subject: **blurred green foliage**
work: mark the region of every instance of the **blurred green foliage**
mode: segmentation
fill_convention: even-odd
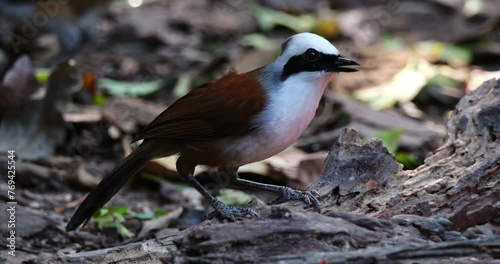
[[[404,130],[400,129],[393,129],[389,130],[382,131],[368,138],[369,139],[373,138],[377,138],[381,140],[383,144],[388,150],[390,152],[395,156],[396,161],[397,161],[405,166],[405,168],[413,168],[421,163],[419,159],[413,154],[407,152],[399,151],[398,152],[400,139],[403,134],[404,134]]]
[[[249,195],[242,191],[235,190],[231,189],[222,189],[220,195],[216,197],[222,202],[227,205],[235,206],[247,203],[253,198]]]
[[[127,218],[135,218],[141,220],[148,220],[156,217],[165,215],[167,213],[163,210],[148,211],[141,213],[136,213],[130,210],[129,206],[116,207],[114,206],[108,206],[100,209],[95,213],[92,219],[92,222],[96,223],[98,229],[102,230],[106,228],[111,228],[115,229],[118,233],[124,237],[130,238],[134,236],[134,233],[124,226],[123,224]]]
[[[164,82],[160,80],[145,82],[132,82],[120,81],[107,78],[100,78],[97,82],[98,87],[112,95],[121,96],[125,95],[138,97],[139,96],[144,96],[152,94],[160,89],[164,86]]]

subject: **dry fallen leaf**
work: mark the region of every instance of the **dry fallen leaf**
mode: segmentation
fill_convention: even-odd
[[[167,227],[171,221],[179,218],[183,212],[183,207],[180,207],[175,210],[167,213],[166,215],[158,217],[145,221],[144,222],[142,226],[141,230],[138,235],[138,237],[142,237],[146,235],[151,231],[156,230]]]
[[[430,88],[426,90],[431,92],[431,87],[437,89],[435,97],[439,96],[459,98],[463,94],[458,90],[447,86],[446,84],[438,81],[445,79],[454,82],[464,82],[467,75],[465,70],[461,68],[455,69],[447,65],[435,65],[418,56],[411,56],[408,60],[405,66],[389,80],[379,85],[364,88],[353,93],[353,97],[368,104],[374,109],[379,110],[389,108],[393,106],[397,103],[404,103],[412,101],[425,86]],[[429,84],[437,84],[429,86]]]
[[[413,58],[408,61],[407,65],[387,82],[383,84],[356,91],[352,95],[357,99],[367,103],[373,108],[378,110],[388,108],[393,106],[398,102],[407,102],[412,100],[427,83],[430,78],[435,75],[435,71],[431,64],[423,59]]]

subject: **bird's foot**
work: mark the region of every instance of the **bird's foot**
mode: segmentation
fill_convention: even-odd
[[[287,201],[298,200],[303,201],[307,206],[305,207],[313,207],[316,211],[320,212],[320,202],[316,197],[320,195],[316,190],[306,191],[300,191],[292,189],[288,187],[280,187],[279,194],[280,192],[280,197],[273,201],[268,204],[272,205],[282,203]]]
[[[240,218],[246,215],[248,215],[252,217],[258,217],[259,215],[253,209],[249,208],[242,208],[231,206],[226,205],[223,203],[219,201],[217,201],[213,206],[215,209],[215,211],[211,213],[207,216],[207,219],[212,219],[216,216],[220,216],[221,218],[236,222],[238,221],[238,218]]]

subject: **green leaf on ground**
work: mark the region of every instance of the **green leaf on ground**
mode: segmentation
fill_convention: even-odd
[[[135,235],[122,224],[125,220],[125,216],[129,215],[129,206],[117,207],[112,206],[108,206],[102,208],[95,213],[92,219],[92,222],[96,223],[99,230],[102,230],[106,228],[115,228],[119,234],[125,237],[130,238]]]
[[[368,138],[377,138],[381,140],[383,144],[391,153],[396,154],[396,152],[399,147],[400,138],[401,136],[404,132],[404,130],[400,129],[392,129],[390,130],[386,130],[378,133]]]
[[[394,154],[396,161],[404,165],[405,169],[412,169],[416,167],[421,164],[421,160],[414,154],[402,151],[398,151],[401,136],[403,135],[404,131],[403,129],[393,129],[391,130],[386,130],[378,133],[368,138],[377,138],[381,140],[383,144],[390,152]]]
[[[288,14],[283,12],[261,7],[257,7],[253,9],[253,14],[260,28],[264,31],[269,31],[277,26],[281,26],[292,30],[296,32],[304,32],[313,31],[317,22],[317,17],[308,14],[304,15],[296,16]]]
[[[246,35],[245,35],[240,42],[240,44],[249,47],[259,50],[270,50],[272,51],[279,50],[281,44],[275,40],[271,39],[264,35],[259,33],[254,33]]]
[[[100,106],[104,106],[104,105],[106,102],[106,97],[103,95],[99,93],[94,95],[93,100],[94,105]]]
[[[191,90],[193,79],[190,73],[184,73],[179,76],[179,77],[175,86],[173,90],[173,93],[174,97],[181,97],[188,93]]]
[[[397,152],[395,156],[397,162],[403,164],[406,169],[411,169],[415,168],[422,163],[420,159],[415,155],[411,153],[405,152]]]
[[[132,212],[131,217],[141,220],[148,220],[152,219],[156,217],[162,216],[167,214],[167,212],[163,210],[158,209],[158,210],[151,211],[147,211],[142,213],[133,213]]]
[[[221,194],[217,197],[220,201],[227,205],[230,205],[235,206],[247,203],[253,198],[249,195],[244,192],[238,190],[228,189],[223,189],[222,191],[221,189]]]
[[[130,210],[129,206],[116,207],[114,206],[107,206],[98,210],[94,215],[91,221],[95,223],[100,231],[106,228],[112,228],[116,229],[118,233],[125,237],[130,238],[134,236],[134,233],[127,229],[123,224],[126,218],[133,218],[141,220],[149,220],[153,218],[165,215],[167,212],[163,210],[158,209],[153,211],[148,211],[141,213],[136,213]]]
[[[138,97],[136,96],[144,96],[149,95],[157,91],[163,87],[164,83],[163,81],[159,80],[147,82],[133,82],[121,81],[105,78],[100,78],[97,82],[98,87],[112,95],[125,95]]]
[[[459,66],[463,66],[468,65],[472,57],[472,49],[464,46],[455,45],[436,41],[423,41],[415,44],[415,48],[418,53],[433,60],[445,61],[451,65]]]
[[[35,71],[35,76],[38,82],[39,83],[43,84],[47,83],[48,79],[52,72],[53,71],[49,68],[36,68]]]

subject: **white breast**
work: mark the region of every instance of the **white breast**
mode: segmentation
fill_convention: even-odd
[[[266,142],[271,152],[277,152],[270,155],[273,155],[283,150],[295,142],[305,130],[313,118],[326,85],[329,79],[327,74],[317,73],[302,73],[291,76],[270,96],[268,106],[256,120],[260,125],[265,134],[272,138],[271,142]]]
[[[296,141],[305,130],[310,123],[314,116],[322,95],[331,75],[326,73],[314,72],[303,72],[305,73],[296,74],[288,78],[272,91],[269,94],[267,107],[262,112],[253,122],[260,128],[243,138],[236,139],[227,147],[227,154],[231,156],[234,163],[233,165],[239,165],[254,162],[268,158],[284,150]]]

